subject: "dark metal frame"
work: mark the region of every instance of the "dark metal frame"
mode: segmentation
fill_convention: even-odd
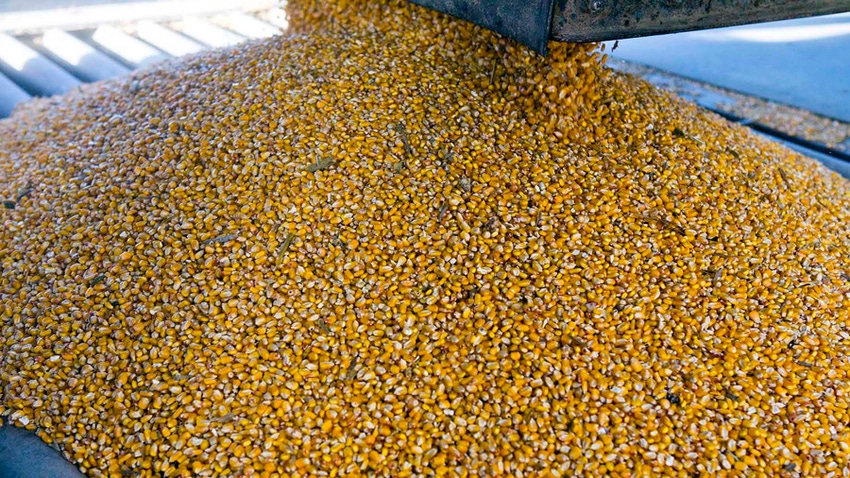
[[[579,42],[601,41],[788,19],[850,11],[850,0],[525,0],[410,0],[417,3],[472,22],[498,32],[530,47],[541,54],[546,54],[548,40]]]
[[[850,0],[556,0],[551,36],[555,40],[576,42],[609,40],[676,32],[782,20],[850,11]]]
[[[485,27],[522,43],[543,54],[547,52],[547,43],[550,36],[550,29],[554,0],[410,0],[413,2],[451,15]]]

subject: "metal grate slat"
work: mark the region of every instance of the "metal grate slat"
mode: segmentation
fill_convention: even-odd
[[[149,21],[138,22],[135,28],[135,32],[137,36],[146,42],[173,56],[181,56],[186,54],[195,53],[203,50],[204,46],[197,42],[165,26]]]
[[[280,34],[281,30],[275,26],[259,19],[241,12],[232,12],[217,17],[222,25],[232,31],[247,38],[258,39],[271,37]]]
[[[279,8],[272,8],[259,13],[259,18],[264,21],[276,27],[282,31],[288,30],[289,26],[288,16],[285,11]]]
[[[176,29],[185,35],[211,47],[216,48],[230,46],[237,44],[245,40],[245,38],[235,33],[200,18],[194,17],[182,20],[174,25]]]
[[[2,74],[0,74],[0,118],[9,116],[14,108],[17,104],[30,98],[30,95],[23,90],[10,79]]]
[[[8,35],[0,33],[0,70],[30,94],[47,96],[64,93],[75,86],[79,85],[81,81],[44,56],[20,41]]]
[[[85,81],[90,82],[103,80],[128,73],[130,69],[120,64],[108,56],[71,34],[60,29],[51,29],[44,33],[39,42],[46,54],[66,69]]]
[[[166,54],[155,48],[149,44],[137,38],[130,35],[114,26],[108,25],[104,25],[96,29],[91,36],[91,41],[96,44],[99,48],[109,52],[126,64],[133,67],[145,67],[164,60],[168,58]]]

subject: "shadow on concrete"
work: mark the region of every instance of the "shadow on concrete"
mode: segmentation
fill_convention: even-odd
[[[614,57],[644,64],[682,76],[732,90],[809,110],[823,116],[850,122],[850,13],[831,16],[659,36],[619,41],[619,49],[610,54]]]

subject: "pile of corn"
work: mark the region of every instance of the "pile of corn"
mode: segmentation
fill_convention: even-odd
[[[556,45],[545,59],[468,24],[399,1],[301,2],[290,7],[292,30],[282,37],[174,62],[121,80],[88,86],[63,97],[31,103],[0,124],[0,266],[0,412],[10,424],[32,428],[90,476],[394,476],[687,476],[778,475],[847,476],[849,447],[850,187],[835,173],[629,77],[606,72],[601,54],[586,46]]]

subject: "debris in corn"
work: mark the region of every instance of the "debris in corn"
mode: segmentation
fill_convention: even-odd
[[[292,30],[282,37],[188,58],[120,80],[87,86],[60,98],[35,101],[0,123],[0,196],[16,203],[2,212],[0,236],[0,413],[8,423],[33,429],[90,476],[164,476],[689,476],[846,475],[850,450],[848,357],[850,296],[850,190],[846,181],[815,163],[627,76],[610,73],[592,46],[553,44],[546,59],[471,25],[399,1],[303,2],[290,2]]]

